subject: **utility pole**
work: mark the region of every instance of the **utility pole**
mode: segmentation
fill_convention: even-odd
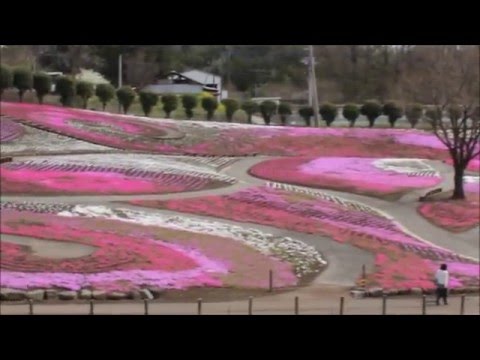
[[[122,54],[120,54],[118,60],[118,88],[121,88],[122,86]]]
[[[119,54],[118,63],[118,89],[120,89],[121,88],[123,84],[122,83],[123,78],[122,73],[122,54]],[[119,101],[118,106],[118,112],[121,113],[121,105]]]
[[[315,69],[315,62],[313,49],[313,45],[309,45],[310,59],[310,81],[309,81],[312,92],[311,93],[313,98],[312,101],[312,105],[314,112],[314,121],[315,127],[319,127],[319,113],[318,115],[319,109],[317,87]]]

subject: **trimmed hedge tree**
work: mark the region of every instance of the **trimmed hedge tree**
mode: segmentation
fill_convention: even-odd
[[[343,117],[347,119],[347,121],[349,121],[351,129],[353,127],[354,127],[356,121],[360,115],[360,110],[358,106],[354,104],[346,104],[343,108]]]
[[[100,84],[96,86],[95,94],[99,99],[103,106],[102,110],[105,111],[106,106],[108,102],[109,102],[113,99],[115,95],[115,91],[114,87],[110,84]]]
[[[232,121],[234,113],[239,109],[239,103],[234,99],[226,99],[222,100],[222,104],[226,107],[225,108],[226,119],[230,122]]]
[[[75,95],[75,84],[74,80],[70,77],[64,76],[60,76],[57,80],[55,90],[60,96],[60,101],[63,106],[71,106]]]
[[[326,123],[327,127],[329,127],[334,121],[337,115],[338,111],[336,106],[330,103],[326,103],[322,105],[321,105],[319,109],[319,112],[322,117],[322,118]]]
[[[260,104],[260,111],[266,125],[270,125],[271,121],[271,117],[276,114],[277,109],[277,105],[275,102],[268,100],[264,101]]]
[[[123,87],[117,90],[116,92],[117,98],[119,103],[123,109],[125,115],[128,111],[136,96],[135,91],[129,86],[123,86]]]
[[[218,106],[218,104],[217,100],[213,97],[204,97],[201,102],[202,107],[206,112],[206,119],[210,121],[213,117],[216,110]]]
[[[306,106],[307,107],[303,107],[298,110],[298,114],[303,118],[305,122],[307,127],[310,127],[311,125],[311,119],[314,114],[314,111],[312,107]]]
[[[43,72],[38,72],[40,73],[35,73],[33,76],[33,87],[36,93],[36,96],[38,100],[39,104],[43,104],[43,100],[44,96],[48,94],[50,92],[52,84],[52,80],[50,76],[47,74]]]
[[[13,74],[12,70],[8,67],[4,65],[0,65],[0,96],[2,96],[4,90],[8,90],[7,89],[12,87],[13,85]]]
[[[392,128],[394,127],[397,120],[403,116],[403,110],[401,106],[395,101],[389,101],[384,104],[383,109],[383,114],[387,116],[390,124]]]
[[[278,108],[278,112],[280,116],[282,126],[286,126],[287,121],[287,117],[292,114],[292,111],[290,105],[287,103],[281,102]]]
[[[362,115],[366,116],[368,120],[369,124],[369,127],[372,128],[377,118],[381,115],[382,111],[382,107],[380,103],[378,101],[374,100],[369,100],[371,101],[366,101],[362,106],[360,110]]]
[[[177,109],[178,103],[178,99],[176,95],[172,94],[167,94],[162,96],[161,101],[163,105],[163,109],[165,113],[167,118],[170,118],[170,114]]]
[[[144,115],[148,117],[151,112],[152,108],[158,103],[158,95],[154,93],[150,92],[143,91],[139,93],[139,100],[141,104]]]
[[[13,73],[13,83],[14,87],[18,90],[19,101],[23,103],[23,98],[24,94],[26,91],[31,89],[33,85],[33,78],[32,73],[30,70],[23,68],[16,68]]]
[[[198,103],[197,98],[196,96],[190,94],[186,94],[182,96],[182,105],[184,109],[186,116],[189,120],[193,118],[193,111],[196,107]]]
[[[411,127],[414,128],[422,117],[423,111],[423,106],[420,104],[410,104],[408,105],[407,105],[405,114],[409,123],[410,123]]]
[[[82,99],[82,106],[85,110],[87,107],[88,101],[94,94],[94,88],[93,84],[85,81],[79,81],[76,85],[76,92],[78,96]]]
[[[243,109],[247,115],[247,122],[250,124],[252,124],[252,116],[259,111],[259,108],[258,103],[255,102],[250,100],[248,100],[241,104],[242,111]]]

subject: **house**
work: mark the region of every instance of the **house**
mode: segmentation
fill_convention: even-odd
[[[280,104],[281,98],[282,97],[255,97],[250,100],[259,104],[265,101],[272,101],[278,105]]]
[[[228,96],[228,92],[223,90],[222,89],[222,80],[220,76],[198,70],[192,70],[181,73],[176,71],[169,72],[166,79],[159,80],[156,84],[146,86],[143,90],[155,93],[159,95],[170,93],[177,94],[197,94],[205,91],[210,92],[216,96],[220,100]]]

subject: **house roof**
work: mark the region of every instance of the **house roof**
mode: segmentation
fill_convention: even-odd
[[[217,84],[221,83],[221,77],[213,74],[198,70],[191,70],[184,72],[180,73],[181,75],[194,81],[203,84],[209,84],[213,83]]]

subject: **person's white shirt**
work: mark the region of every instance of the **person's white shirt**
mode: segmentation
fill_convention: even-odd
[[[437,270],[435,277],[436,283],[439,285],[443,285],[444,287],[448,287],[449,277],[448,271],[439,269],[440,270]]]

